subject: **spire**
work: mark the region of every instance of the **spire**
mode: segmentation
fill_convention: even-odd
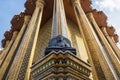
[[[76,50],[75,49],[71,47],[71,44],[67,36],[67,26],[65,14],[63,4],[63,0],[54,0],[54,5],[53,20],[53,28],[52,26],[53,29],[52,38],[49,42],[47,47],[45,51],[45,55],[46,55],[53,51],[57,52],[61,51],[66,52],[64,51],[69,51],[76,55]]]
[[[67,24],[65,14],[63,3],[63,0],[54,0],[54,5],[53,18],[53,30],[52,37],[54,37],[60,35],[61,35],[67,38]]]

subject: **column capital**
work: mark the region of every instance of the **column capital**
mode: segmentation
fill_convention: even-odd
[[[44,0],[37,0],[36,3],[36,7],[44,7],[45,3]]]
[[[8,40],[6,41],[5,50],[10,42],[10,40]]]
[[[31,16],[28,15],[24,17],[24,24],[28,24],[30,20]]]
[[[80,3],[80,0],[71,0],[72,5],[75,6],[75,5]]]
[[[18,31],[14,31],[13,33],[12,40],[15,40],[16,36],[17,38]]]

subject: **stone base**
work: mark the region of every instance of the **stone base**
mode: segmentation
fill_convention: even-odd
[[[44,57],[34,64],[33,65],[31,68],[32,69],[31,72],[31,80],[56,80],[60,79],[61,80],[65,79],[68,80],[66,79],[70,80],[73,79],[71,80],[75,79],[73,80],[90,80],[89,75],[90,77],[91,67],[88,63],[87,63],[83,61],[79,58],[74,55],[69,51],[61,52],[63,51],[60,51],[56,52],[52,52],[48,54],[48,55]]]

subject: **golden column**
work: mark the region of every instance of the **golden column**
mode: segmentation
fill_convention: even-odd
[[[106,31],[106,30],[105,26],[103,29],[102,27],[102,31],[105,36],[110,44],[115,53],[119,60],[120,60],[120,50],[117,46],[115,42],[112,38],[113,37],[110,37]]]
[[[87,42],[86,42],[85,35],[84,35],[84,30],[82,29],[82,25],[84,24],[79,22],[78,14],[79,14],[78,10],[77,10],[78,8],[75,8],[80,6],[77,6],[77,3],[79,4],[77,0],[74,1],[74,0],[71,0],[72,5],[75,11],[76,18],[78,22],[78,27],[79,27],[80,35],[81,36],[82,40],[79,42],[84,43],[80,45],[85,48],[86,51],[86,53],[83,53],[81,52],[80,57],[83,61],[88,62],[88,61],[90,58],[88,59],[88,56],[90,52],[88,48]],[[84,46],[82,46],[84,44]],[[79,46],[78,46],[79,49]],[[76,7],[75,6],[76,6]],[[92,62],[91,62],[92,63]]]
[[[0,68],[4,62],[5,59],[8,54],[9,50],[10,50],[13,43],[16,38],[18,32],[16,30],[13,34],[13,36],[11,40],[10,41],[8,40],[7,39],[5,47],[0,57]]]
[[[53,30],[52,37],[54,37],[60,35],[61,35],[67,38],[68,37],[67,34],[67,24],[64,10],[63,1],[64,0],[54,0],[54,8],[53,15],[53,19],[52,32]]]
[[[93,25],[94,28],[96,32],[101,40],[101,43],[103,43],[103,47],[104,46],[106,51],[110,58],[110,59],[114,65],[113,67],[114,67],[116,71],[118,76],[120,77],[119,74],[120,76],[120,61],[116,55],[114,51],[105,37],[99,27],[95,21],[92,13],[90,13],[89,12],[88,17]],[[117,53],[118,53],[118,52],[117,51]]]
[[[11,59],[13,55],[12,53],[11,55],[9,51],[11,50],[15,50],[11,48],[13,47],[11,47],[14,42],[14,40],[15,40],[18,33],[16,30],[14,33],[13,31],[13,35],[11,40],[6,48],[4,49],[3,54],[0,59],[0,80],[2,80],[5,76],[7,74],[5,74],[7,70],[9,67]]]
[[[12,67],[10,69],[6,79],[13,80],[18,80],[16,79],[23,80],[29,80],[30,74],[30,67],[31,67],[34,54],[36,44],[39,31],[40,27],[40,25],[42,17],[43,9],[44,5],[44,1],[42,0],[37,0],[36,3],[36,7],[31,19],[23,36],[22,40],[18,49],[16,53],[15,59],[14,59]]]
[[[8,52],[8,54],[1,68],[0,68],[0,74],[1,76],[0,76],[0,80],[5,79],[7,74],[6,73],[8,73],[8,69],[9,69],[14,58],[15,55],[17,54],[15,53],[19,46],[20,41],[21,42],[21,39],[24,33],[30,18],[30,16],[25,16],[25,18],[24,18],[24,24],[23,24],[22,28],[18,34],[18,35],[17,35],[17,32],[14,32],[14,35],[13,36],[15,38],[16,37],[15,41],[14,41],[14,43],[13,43],[12,47],[10,48],[10,51]],[[17,36],[17,37],[16,36]]]
[[[93,78],[96,80],[114,80],[114,79],[118,80],[118,77],[115,70],[114,69],[110,59],[109,58],[106,54],[107,54],[98,37],[90,23],[85,14],[82,8],[81,7],[80,0],[71,0],[72,2],[72,3],[76,16],[79,27],[83,32],[87,43],[90,51],[90,53],[88,53],[89,59],[92,61],[90,61],[93,66],[92,69],[93,69],[92,73],[93,71]],[[98,68],[100,69],[97,69]]]

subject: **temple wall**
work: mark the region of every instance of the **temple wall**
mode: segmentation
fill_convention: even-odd
[[[67,25],[68,25],[67,29],[68,33],[68,37],[71,42],[73,48],[74,47],[77,51],[77,56],[81,58],[83,60],[87,62],[88,56],[87,58],[87,54],[84,43],[82,38],[78,27],[77,28],[77,24],[76,26],[72,21],[68,20],[67,21]],[[51,37],[52,27],[52,19],[48,20],[48,21],[45,25],[41,27],[39,34],[37,43],[34,57],[33,64],[35,62],[44,56],[44,51],[47,46],[49,41]]]
[[[51,37],[52,25],[52,19],[48,20],[48,22],[44,25],[42,26],[39,33],[38,40],[36,46],[36,50],[35,51],[33,63],[35,62],[44,56],[44,51],[47,46],[49,41]]]
[[[87,52],[84,44],[83,39],[80,33],[78,26],[73,23],[72,21],[68,20],[67,19],[68,25],[68,32],[69,38],[71,41],[72,45],[77,51],[77,56],[81,58],[82,60],[87,62],[88,57],[87,56]]]

